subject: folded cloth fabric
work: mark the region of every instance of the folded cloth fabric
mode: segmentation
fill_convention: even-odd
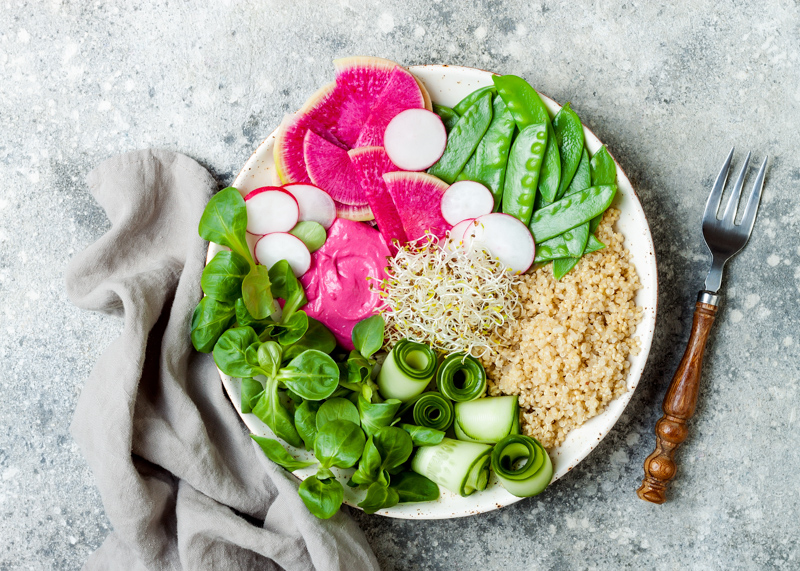
[[[326,521],[315,519],[301,503],[294,478],[267,460],[251,439],[226,395],[210,356],[194,352],[189,337],[191,314],[201,295],[200,281],[206,248],[196,229],[205,204],[218,186],[208,172],[191,158],[169,151],[143,150],[109,159],[89,174],[91,192],[111,220],[112,229],[70,262],[66,276],[68,296],[79,307],[124,317],[123,332],[100,356],[80,396],[71,429],[96,477],[103,502],[114,531],[86,563],[85,569],[210,569],[363,570],[378,569],[377,561],[358,526],[343,512]]]

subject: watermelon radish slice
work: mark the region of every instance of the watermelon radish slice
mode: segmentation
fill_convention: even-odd
[[[383,142],[387,153],[394,164],[405,171],[423,171],[437,162],[444,152],[447,142],[447,133],[444,125],[439,116],[432,112],[424,109],[409,109],[399,113],[392,118],[385,130]]]
[[[464,242],[467,247],[484,248],[506,265],[510,267],[514,273],[523,273],[532,265],[535,255],[535,245],[532,235],[526,225],[513,216],[501,213],[492,213],[475,218],[475,224],[464,234]]]
[[[337,217],[358,222],[365,222],[372,221],[374,217],[369,204],[351,205],[340,203],[334,200],[336,207]]]
[[[255,245],[255,256],[256,262],[269,268],[280,260],[286,260],[296,277],[300,277],[309,269],[311,262],[311,256],[309,250],[300,239],[290,234],[282,232],[277,232],[262,236]]]
[[[350,150],[348,154],[360,179],[361,185],[384,241],[392,254],[397,252],[396,241],[401,245],[405,244],[408,240],[395,204],[389,194],[382,176],[386,173],[398,170],[388,157],[383,147],[364,147]]]
[[[407,109],[424,108],[425,103],[422,93],[414,76],[402,67],[397,66],[392,72],[386,85],[376,101],[369,116],[360,131],[355,147],[382,146],[386,127],[393,117]]]
[[[274,145],[273,155],[278,176],[283,183],[300,182],[311,182],[305,164],[303,146],[306,133],[311,130],[337,146],[346,147],[333,134],[337,119],[338,106],[336,88],[336,83],[331,83],[316,91],[295,114],[285,117],[278,131]]]
[[[291,194],[297,201],[299,208],[299,221],[313,221],[319,223],[326,229],[329,229],[336,217],[336,206],[334,201],[329,194],[314,185],[299,183],[291,183],[284,186],[283,189]]]
[[[295,226],[299,217],[299,205],[293,195],[278,187],[262,187],[252,191],[245,196],[245,202],[247,214],[247,232],[256,235],[262,235],[274,232],[287,232]]]
[[[448,232],[445,247],[452,251],[454,251],[463,246],[463,239],[466,232],[474,222],[474,219],[465,219],[454,225]]]
[[[443,218],[449,223],[454,225],[464,220],[481,216],[492,212],[494,205],[493,195],[487,187],[478,182],[463,179],[452,184],[443,195],[441,203],[441,210]]]
[[[408,240],[414,240],[423,236],[426,230],[437,236],[442,237],[451,226],[444,219],[441,214],[440,204],[442,196],[449,186],[437,177],[423,173],[401,171],[387,173],[382,176],[390,195],[396,207]]]
[[[386,86],[393,71],[399,66],[395,63],[386,59],[371,57],[349,57],[333,61],[337,74],[335,95],[339,107],[335,130],[336,137],[350,148],[355,146],[361,130],[368,118],[379,96]]]
[[[337,202],[350,205],[362,205],[367,203],[357,175],[348,155],[347,151],[329,142],[312,131],[308,131],[305,136],[304,147],[304,156],[309,176],[314,184],[324,190]]]

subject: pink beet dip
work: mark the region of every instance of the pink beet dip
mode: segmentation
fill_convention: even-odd
[[[363,223],[337,218],[328,231],[328,237],[323,247],[313,253],[310,268],[300,279],[309,302],[302,308],[310,316],[318,320],[332,331],[340,345],[349,350],[354,349],[351,338],[352,330],[358,322],[375,313],[380,302],[379,285],[385,275],[386,258],[390,254],[378,231]]]

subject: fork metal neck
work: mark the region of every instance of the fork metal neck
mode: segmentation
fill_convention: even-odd
[[[714,255],[712,260],[712,264],[705,281],[705,291],[714,293],[718,292],[721,286],[724,265],[727,260],[725,257]]]
[[[698,295],[697,302],[707,304],[707,305],[718,306],[720,297],[717,293],[705,290],[701,290]]]

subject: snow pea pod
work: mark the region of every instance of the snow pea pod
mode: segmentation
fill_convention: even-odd
[[[502,211],[515,217],[527,225],[530,221],[537,189],[540,171],[547,144],[547,129],[545,124],[533,124],[522,129],[514,142],[509,155],[507,172],[503,189],[502,204]]]
[[[452,130],[452,128],[458,121],[460,117],[453,109],[442,105],[433,104],[433,111],[441,118],[448,133]]]
[[[493,85],[480,88],[474,91],[461,100],[452,110],[459,115],[463,115],[471,106],[487,93],[491,93],[492,98],[496,93],[496,87]]]
[[[560,279],[575,267],[580,259],[581,258],[564,258],[560,259],[553,260],[553,274],[556,281],[560,281]]]
[[[616,180],[616,164],[604,144],[599,151],[592,157],[590,165],[591,169],[591,173],[592,185],[597,185],[614,184]],[[592,235],[599,225],[601,217],[599,216],[590,222],[590,228]]]
[[[520,130],[531,124],[543,123],[547,125],[548,131],[548,144],[546,149],[539,180],[539,191],[546,202],[552,202],[556,197],[559,187],[561,172],[561,164],[558,147],[547,108],[534,88],[523,79],[514,75],[493,76],[493,81],[497,89],[498,94],[502,97],[513,116]]]
[[[608,207],[613,199],[617,189],[616,185],[602,185],[588,188],[546,206],[533,214],[529,227],[537,244],[582,224],[603,213]]]
[[[458,177],[459,180],[472,180],[484,184],[492,193],[494,197],[494,212],[500,208],[510,148],[516,124],[510,112],[501,97],[495,97],[493,104],[493,119],[475,151]]]
[[[557,199],[564,196],[576,172],[583,154],[584,142],[584,136],[583,127],[577,115],[570,107],[569,101],[556,115],[553,120],[553,128],[558,146],[561,163],[561,172],[560,183],[557,194]]]
[[[538,263],[550,260],[567,257],[580,257],[583,252],[582,248],[586,245],[590,232],[589,223],[585,223],[574,230],[547,240],[537,245],[535,262]],[[591,186],[590,163],[588,152],[584,147],[582,157],[571,183],[564,195],[568,196]],[[539,201],[539,195],[534,206],[534,211],[544,206]]]
[[[490,124],[492,119],[491,94],[487,92],[461,116],[448,135],[446,149],[438,162],[428,169],[428,173],[441,179],[449,184],[453,183],[475,150]]]

